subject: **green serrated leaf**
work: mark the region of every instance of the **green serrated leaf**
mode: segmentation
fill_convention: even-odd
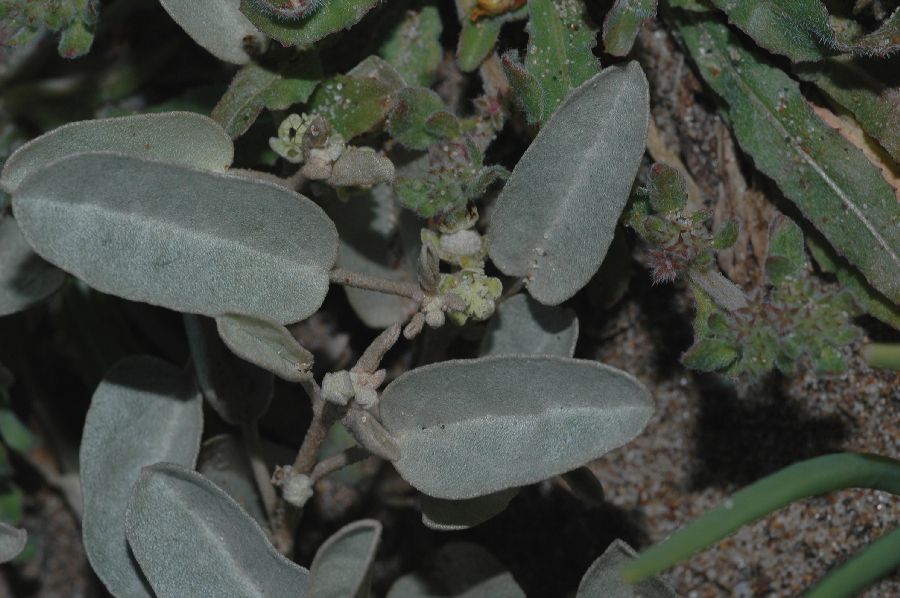
[[[625,56],[630,52],[639,31],[644,22],[655,17],[657,8],[657,0],[617,0],[606,16],[603,24],[602,35],[605,48],[607,52],[615,56]]]
[[[598,269],[613,238],[616,225],[627,201],[645,146],[649,115],[649,94],[647,81],[639,65],[633,61],[624,67],[609,67],[585,83],[571,94],[544,126],[513,171],[497,201],[488,232],[490,258],[504,274],[526,278],[529,293],[542,304],[556,305],[569,298],[587,283]]]
[[[715,235],[711,241],[711,245],[714,249],[721,250],[730,248],[737,240],[739,232],[739,226],[736,220],[728,220]]]
[[[435,74],[442,59],[443,51],[440,41],[442,23],[437,8],[432,5],[426,5],[419,11],[409,11],[402,22],[397,25],[388,35],[387,39],[380,45],[379,54],[396,68],[408,85],[428,87],[433,83]]]
[[[309,112],[319,114],[328,120],[335,131],[339,133],[348,141],[359,135],[373,130],[383,123],[392,104],[391,96],[393,89],[386,84],[374,78],[357,78],[344,75],[339,75],[322,83],[310,99],[308,108]]]
[[[127,539],[135,558],[158,598],[172,598],[188,596],[229,596],[255,598],[307,595],[309,572],[282,556],[269,542],[264,532],[234,500],[203,476],[184,467],[167,463],[157,463],[142,470],[128,502],[126,521]]]
[[[201,46],[221,60],[235,64],[247,64],[253,59],[247,52],[247,39],[253,40],[253,44],[260,48],[265,40],[257,28],[239,10],[238,0],[159,0],[163,7],[185,32]]]
[[[524,294],[518,294],[499,304],[496,313],[491,319],[481,345],[480,356],[508,354],[532,354],[555,355],[563,357],[572,357],[578,337],[579,321],[571,309],[543,305]]]
[[[93,569],[114,596],[149,597],[154,596],[130,555],[125,536],[125,510],[132,487],[143,467],[161,461],[193,466],[198,453],[203,424],[201,399],[193,382],[178,368],[153,357],[133,356],[118,362],[105,376],[93,395],[83,434],[79,458],[81,467],[80,476],[84,500],[83,539],[86,552]]]
[[[227,314],[216,319],[218,333],[229,348],[244,359],[274,373],[286,381],[301,382],[310,379],[313,360],[313,355],[299,344],[287,328],[271,320],[254,316],[235,314]]]
[[[738,143],[754,160],[756,167],[775,181],[783,192],[826,237],[831,245],[862,271],[872,285],[893,301],[900,300],[900,207],[891,189],[878,171],[861,152],[824,123],[814,114],[794,81],[744,48],[726,26],[714,21],[685,17],[680,26],[684,40],[704,79],[727,103],[727,111]]]
[[[366,598],[369,594],[371,570],[383,527],[377,520],[368,519],[353,522],[343,527],[332,535],[320,546],[310,566],[309,585],[309,598]]]
[[[381,0],[344,0],[328,2],[306,17],[298,20],[285,20],[270,15],[257,6],[253,0],[240,0],[240,10],[259,30],[285,46],[292,45],[301,48],[310,47],[316,42],[343,29],[348,29],[357,23],[371,10],[381,2]]]
[[[643,429],[653,409],[647,391],[629,375],[596,362],[545,356],[495,356],[478,359],[447,361],[409,371],[391,383],[383,392],[381,421],[400,447],[400,457],[393,463],[402,476],[420,491],[439,498],[462,499],[486,495],[503,489],[530,484],[573,469],[629,441]]]
[[[577,87],[599,72],[599,64],[592,51],[596,41],[596,28],[586,20],[585,9],[582,0],[530,0],[528,4],[529,18],[528,26],[529,40],[525,64],[530,72],[539,82],[545,93],[545,102],[541,120],[545,123],[563,100]]]
[[[112,154],[81,154],[53,163],[38,177],[29,177],[14,195],[13,206],[16,219],[30,245],[48,261],[75,274],[96,289],[133,300],[157,304],[180,311],[216,316],[226,312],[249,313],[266,316],[283,323],[298,321],[317,311],[329,287],[328,274],[337,256],[337,230],[321,209],[306,198],[278,186]]]

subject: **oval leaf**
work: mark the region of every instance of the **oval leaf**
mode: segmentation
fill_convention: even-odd
[[[542,305],[524,294],[520,294],[512,297],[499,305],[495,315],[490,321],[487,332],[483,338],[480,352],[482,356],[506,354],[541,354],[571,357],[574,353],[579,331],[579,322],[574,312],[570,309]]]
[[[127,508],[126,527],[128,540],[135,557],[158,598],[182,598],[186,596],[216,596],[241,598],[302,597],[306,595],[308,571],[283,557],[268,541],[263,531],[235,501],[202,475],[171,463],[158,463],[143,470],[135,486]]]
[[[163,7],[176,23],[197,43],[219,59],[234,64],[245,64],[251,62],[251,57],[246,50],[248,37],[252,44],[260,46],[265,38],[240,10],[240,0],[159,0]]]
[[[25,548],[27,541],[27,532],[23,529],[16,528],[5,523],[0,522],[0,564],[8,562],[17,557]]]
[[[229,167],[233,159],[233,144],[223,129],[213,120],[200,114],[185,112],[170,112],[73,122],[53,130],[25,144],[14,153],[5,164],[0,180],[12,193],[28,175],[61,158],[88,151],[105,151],[188,166],[206,170],[223,171]]]
[[[45,259],[76,275],[100,291],[181,311],[215,316],[230,312],[261,314],[283,323],[305,319],[319,308],[329,287],[328,274],[336,258],[337,234],[334,226],[321,209],[305,197],[274,185],[112,154],[81,154],[56,162],[43,170],[41,177],[30,177],[13,196],[13,208],[25,238]]]
[[[659,577],[653,577],[633,585],[623,579],[622,572],[624,566],[635,558],[636,553],[629,545],[620,540],[616,540],[607,549],[589,568],[580,582],[576,598],[673,598],[677,596],[671,587]]]
[[[86,421],[80,450],[81,480],[84,501],[83,540],[88,558],[94,570],[112,594],[117,596],[152,597],[151,593],[129,553],[125,533],[125,510],[132,488],[143,467],[161,461],[170,461],[192,467],[198,454],[202,426],[202,403],[194,383],[178,368],[151,356],[133,356],[118,362],[107,374],[94,393]]]
[[[216,319],[218,333],[227,346],[240,357],[269,371],[290,382],[301,382],[310,379],[314,356],[300,345],[288,329],[274,321],[260,317],[237,314],[227,314]]]
[[[236,356],[221,340],[216,330],[216,324],[210,319],[186,314],[184,320],[190,349],[202,393],[222,419],[233,425],[241,425],[256,421],[267,411],[273,397],[274,379],[271,373]]]
[[[379,4],[379,0],[338,0],[318,3],[322,5],[307,16],[298,20],[287,20],[272,16],[263,8],[258,0],[241,0],[240,6],[241,10],[253,24],[266,34],[282,44],[303,47],[309,46],[323,38],[342,29],[348,29],[360,21],[364,15]]]
[[[255,483],[251,466],[244,444],[235,436],[228,434],[221,434],[206,440],[201,447],[196,470],[207,478],[231,497],[255,520],[262,526],[267,525],[265,511]]]
[[[511,487],[527,485],[574,469],[628,442],[644,428],[652,412],[652,402],[646,389],[630,375],[597,362],[546,356],[498,356],[469,360],[453,360],[412,370],[393,381],[384,391],[380,404],[383,424],[400,448],[400,458],[393,463],[402,476],[421,492],[440,498],[460,499],[481,496]]]
[[[368,519],[353,522],[340,529],[321,545],[310,567],[310,577],[309,592],[310,598],[358,598],[368,596],[371,569],[380,539],[382,527],[379,521]]]
[[[627,200],[645,146],[649,115],[648,83],[639,65],[633,61],[624,67],[609,67],[580,86],[561,104],[520,160],[500,194],[489,230],[489,251],[491,259],[507,275],[525,277],[530,294],[541,303],[555,305],[569,298],[587,283],[599,267],[613,238],[616,224]]]
[[[510,488],[494,493],[469,499],[459,500],[450,500],[431,497],[425,494],[421,495],[422,523],[428,527],[439,531],[456,531],[476,526],[490,519],[505,510],[509,503],[519,492],[519,488]]]
[[[0,282],[0,317],[21,311],[51,295],[61,286],[65,279],[64,273],[48,263],[35,253],[25,239],[14,218],[6,217],[0,221]]]

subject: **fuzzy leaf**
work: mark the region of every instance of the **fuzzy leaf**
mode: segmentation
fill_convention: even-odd
[[[501,303],[497,308],[496,313],[491,319],[481,345],[480,356],[508,354],[539,354],[572,357],[578,337],[579,321],[572,310],[540,304],[524,294],[518,294]]]
[[[476,70],[492,51],[499,37],[502,24],[498,19],[488,18],[480,19],[476,22],[472,22],[467,18],[463,22],[456,53],[458,67],[464,72],[471,72]]]
[[[708,372],[722,370],[726,368],[736,361],[740,355],[738,349],[732,343],[718,339],[703,338],[697,341],[687,352],[682,359],[685,366],[692,369]]]
[[[426,126],[427,120],[433,115],[445,110],[444,104],[439,95],[430,89],[422,88],[407,88],[400,91],[397,95],[396,102],[390,114],[388,122],[388,130],[392,137],[408,148],[422,150],[442,138],[430,132]]]
[[[539,82],[545,93],[545,104],[540,121],[545,122],[570,92],[598,73],[599,64],[592,52],[595,42],[596,29],[584,19],[585,7],[581,0],[530,0],[528,4],[529,18],[527,29],[529,33],[529,41],[526,58],[526,65],[529,71]]]
[[[801,228],[784,216],[779,214],[770,224],[768,251],[765,263],[766,272],[770,282],[777,285],[782,283],[788,278],[796,276],[803,271],[805,264],[805,258],[803,236]]]
[[[890,187],[863,153],[826,125],[812,112],[796,83],[781,71],[760,60],[720,23],[691,17],[680,27],[686,44],[706,82],[725,99],[737,142],[754,160],[756,167],[776,182],[782,191],[825,236],[834,248],[862,271],[872,285],[893,301],[900,300],[900,207]]]
[[[0,521],[0,564],[9,562],[16,558],[25,548],[27,541],[27,532],[23,529],[19,529]]]
[[[482,547],[468,542],[454,542],[443,545],[432,558],[430,566],[423,571],[407,574],[396,580],[387,593],[387,598],[525,598],[525,594],[517,584],[511,574],[505,570],[496,558]]]
[[[613,238],[616,224],[627,201],[645,146],[649,115],[649,96],[647,81],[639,65],[634,61],[625,67],[609,67],[574,91],[542,129],[515,168],[498,199],[488,232],[490,257],[501,271],[508,275],[526,278],[530,294],[541,303],[555,305],[573,296],[597,271]]]
[[[21,454],[27,454],[35,445],[35,440],[30,431],[12,411],[7,409],[0,409],[0,437],[9,448]]]
[[[0,263],[0,316],[12,314],[23,310],[51,295],[58,290],[65,280],[65,274],[38,256],[25,239],[16,221],[12,218],[7,217],[0,220]]]
[[[337,233],[331,222],[320,208],[302,196],[271,184],[245,181],[232,177],[111,154],[80,154],[45,167],[40,177],[31,177],[14,193],[13,209],[25,238],[40,255],[101,291],[186,312],[216,316],[226,312],[254,313],[285,323],[305,319],[319,308],[329,287],[328,274],[336,259]]]
[[[306,102],[317,86],[321,75],[321,66],[317,54],[309,52],[302,55],[295,64],[286,66],[284,73],[269,70],[257,64],[246,65],[236,73],[226,92],[211,113],[213,119],[221,125],[232,138],[237,138],[247,131],[254,123],[264,108],[279,110],[288,109],[292,104]]]
[[[585,574],[581,581],[575,598],[675,598],[677,595],[667,583],[658,577],[652,577],[634,585],[622,579],[622,571],[625,565],[634,559],[636,555],[635,551],[627,544],[621,540],[615,540],[598,559],[594,561]]]
[[[274,321],[260,317],[238,314],[227,314],[216,318],[218,332],[225,344],[235,353],[247,361],[276,374],[281,378],[290,382],[301,382],[310,378],[313,361],[313,355],[299,344],[287,328]]]
[[[0,180],[7,189],[14,191],[28,175],[62,158],[87,151],[106,151],[193,167],[204,170],[223,171],[231,165],[234,149],[231,141],[219,125],[209,117],[187,112],[170,112],[74,122],[52,130],[20,147],[5,163]]]
[[[420,498],[420,504],[422,511],[422,521],[425,526],[438,531],[456,531],[470,528],[478,525],[490,519],[505,510],[509,503],[519,492],[519,488],[510,488],[494,493],[469,499],[453,500],[436,498],[423,494]]]
[[[639,31],[644,22],[655,17],[657,8],[657,0],[617,0],[606,16],[603,25],[603,40],[606,51],[615,56],[625,56],[630,52]]]
[[[528,124],[534,124],[540,122],[545,110],[545,95],[543,87],[537,79],[519,60],[513,50],[503,55],[501,62],[505,74],[515,95],[515,99],[525,114]]]
[[[391,88],[385,83],[373,78],[357,78],[344,75],[338,75],[322,83],[310,99],[309,112],[319,114],[328,120],[334,129],[348,141],[358,135],[374,130],[383,122],[391,105]]]
[[[236,356],[223,342],[216,330],[216,324],[212,319],[185,313],[184,322],[191,354],[202,393],[222,419],[235,426],[256,421],[268,410],[273,394],[273,377],[271,373]]]
[[[116,596],[153,597],[130,553],[125,536],[125,510],[132,488],[144,466],[165,461],[192,467],[197,456],[203,427],[201,397],[194,384],[179,368],[151,356],[133,356],[118,362],[106,375],[94,393],[87,416],[80,449],[81,481],[84,500],[83,541],[90,564],[109,591]]]
[[[350,146],[345,149],[332,168],[332,173],[328,180],[328,184],[335,187],[370,187],[380,183],[394,181],[394,166],[388,158],[371,147],[356,147]]]
[[[443,49],[440,43],[442,25],[438,9],[432,5],[426,5],[419,11],[408,11],[403,21],[392,30],[379,49],[379,54],[396,68],[408,85],[428,87],[434,82],[434,76],[442,60]]]
[[[257,0],[240,0],[240,10],[256,27],[270,37],[286,46],[308,47],[331,34],[351,27],[361,20],[368,12],[381,2],[381,0],[342,0],[326,2],[307,17],[297,20],[286,20],[271,16],[259,7]]]
[[[211,596],[255,598],[307,595],[309,571],[284,558],[268,541],[263,531],[236,502],[202,475],[171,463],[159,463],[143,469],[128,503],[126,522],[127,537],[136,559],[158,598],[178,598],[186,596]]]
[[[383,527],[377,520],[367,519],[353,522],[343,527],[326,540],[319,548],[310,567],[309,590],[309,598],[366,598],[369,593],[371,570]]]
[[[400,458],[393,463],[402,476],[421,492],[440,498],[461,499],[482,496],[507,488],[530,484],[578,467],[631,440],[643,429],[652,411],[652,403],[645,388],[624,372],[590,361],[544,356],[498,356],[469,360],[453,360],[412,370],[392,382],[383,392],[381,404],[382,423],[400,447]]]
[[[361,408],[353,406],[347,412],[343,420],[344,425],[359,445],[373,454],[387,460],[393,461],[399,458],[400,450],[396,440],[371,413]]]
[[[233,499],[261,526],[267,525],[265,511],[255,481],[245,445],[235,436],[228,434],[220,434],[203,442],[197,462],[197,471],[225,492]]]
[[[684,209],[688,198],[686,181],[676,169],[666,164],[660,163],[654,163],[649,170],[647,192],[651,206],[655,212],[666,214],[672,213]]]
[[[239,10],[239,0],[159,0],[166,11],[191,38],[219,59],[235,64],[247,64],[253,59],[246,51],[248,37],[257,48],[261,48],[265,39],[253,24]]]

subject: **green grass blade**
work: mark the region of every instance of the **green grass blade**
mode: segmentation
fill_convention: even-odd
[[[865,588],[883,577],[900,565],[900,527],[883,535],[840,567],[829,573],[806,594],[806,598],[829,598],[853,596]]]

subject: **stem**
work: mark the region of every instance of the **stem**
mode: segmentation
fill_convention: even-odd
[[[310,476],[311,483],[314,484],[326,476],[342,468],[364,460],[370,457],[371,453],[360,447],[351,447],[345,451],[321,461],[314,467]]]
[[[869,367],[895,370],[900,371],[900,344],[894,343],[871,343],[866,345],[862,349],[862,354]]]
[[[316,464],[319,451],[335,418],[334,410],[331,405],[323,401],[313,406],[313,417],[292,467],[293,473],[309,475]]]
[[[424,298],[424,294],[419,285],[411,282],[391,280],[335,268],[330,273],[330,281],[335,284],[406,297],[420,303]]]
[[[275,525],[275,510],[278,497],[271,482],[268,467],[262,453],[262,447],[257,422],[244,422],[241,427],[243,441],[256,485],[259,491],[267,518],[274,531]]]
[[[821,580],[806,594],[807,598],[826,598],[836,596],[850,596],[855,595],[871,584],[888,574],[900,564],[900,527],[883,535],[840,567],[830,572]]]
[[[900,494],[900,461],[881,456],[857,453],[839,453],[810,459],[787,467],[758,481],[735,494],[721,506],[700,517],[666,540],[646,550],[623,570],[623,575],[630,583],[635,583],[662,571],[723,539],[741,527],[798,500],[845,488],[869,488]]]
[[[710,269],[700,271],[692,268],[688,272],[689,279],[707,293],[718,306],[731,312],[748,307],[747,297],[741,289],[717,271]]]
[[[351,371],[371,374],[377,370],[385,354],[392,348],[399,338],[401,331],[401,325],[398,323],[387,328],[373,340],[369,346],[368,346]]]

